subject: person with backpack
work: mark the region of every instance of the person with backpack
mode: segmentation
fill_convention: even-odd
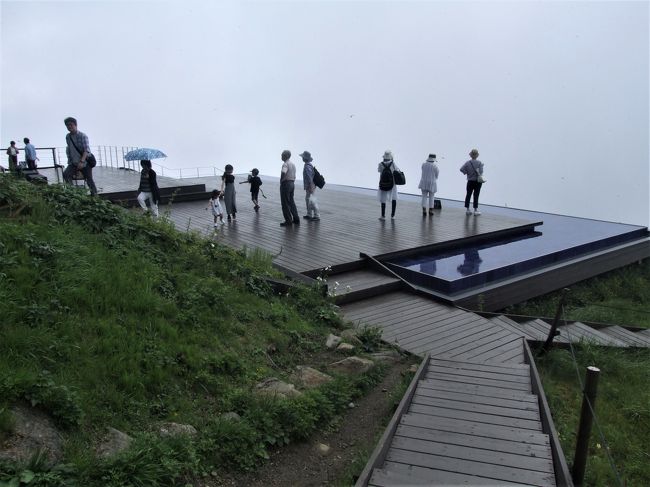
[[[66,152],[68,165],[63,172],[64,181],[68,184],[72,184],[73,175],[80,170],[84,177],[92,195],[97,195],[97,189],[93,178],[92,171],[93,165],[89,162],[94,161],[94,157],[91,158],[92,154],[90,150],[89,140],[86,134],[80,132],[77,128],[77,121],[74,117],[69,117],[64,120],[64,123],[69,132],[66,136]]]
[[[464,205],[466,209],[466,215],[471,215],[470,206],[470,199],[473,194],[473,201],[474,215],[477,216],[481,214],[478,208],[478,201],[482,185],[484,181],[483,176],[483,163],[477,159],[479,153],[477,149],[472,149],[469,154],[471,158],[460,167],[460,172],[467,176],[466,195]]]
[[[391,219],[395,218],[397,199],[397,185],[395,184],[394,171],[399,171],[393,160],[393,156],[391,151],[384,151],[383,159],[378,165],[378,171],[380,174],[378,194],[378,198],[381,204],[381,216],[379,220],[385,220],[386,203],[391,200]]]
[[[303,184],[306,194],[305,199],[307,210],[307,214],[302,217],[305,219],[311,221],[319,221],[320,217],[318,204],[315,192],[316,192],[316,185],[314,180],[315,170],[314,166],[312,164],[313,159],[309,151],[304,151],[300,156],[304,162],[303,173]]]

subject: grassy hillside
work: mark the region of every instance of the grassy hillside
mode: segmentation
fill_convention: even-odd
[[[596,412],[605,440],[601,438],[595,424],[592,431],[590,452],[585,481],[587,486],[602,486],[619,485],[617,474],[629,485],[650,485],[650,450],[648,440],[650,436],[650,349],[623,349],[583,345],[575,347],[576,361],[568,350],[555,350],[537,362],[544,387],[565,454],[570,465],[573,461],[582,397],[576,371],[576,363],[582,381],[587,366],[594,365],[601,369]],[[570,320],[581,320],[649,328],[650,322],[650,258],[640,263],[628,266],[571,286],[567,299],[565,319]],[[561,293],[557,292],[509,308],[508,312],[527,315],[553,317]],[[615,467],[611,466],[607,453],[608,444]]]
[[[267,446],[306,437],[345,408],[348,402],[379,377],[380,369],[354,380],[343,377],[293,400],[261,399],[251,391],[255,383],[270,376],[285,378],[298,364],[315,365],[323,351],[324,337],[341,324],[331,305],[316,289],[300,288],[285,295],[274,295],[263,277],[274,274],[267,256],[235,251],[196,235],[176,232],[167,221],[154,222],[62,185],[37,188],[2,174],[0,184],[0,440],[9,436],[13,427],[10,406],[28,402],[51,414],[65,436],[64,465],[52,469],[37,457],[29,465],[0,464],[0,484],[48,485],[184,485],[186,479],[220,469],[251,469],[266,456]],[[108,461],[98,461],[92,449],[109,425],[136,438],[130,450]],[[163,421],[192,424],[200,432],[196,438],[160,438],[155,427]],[[219,414],[237,411],[242,421],[224,421]]]

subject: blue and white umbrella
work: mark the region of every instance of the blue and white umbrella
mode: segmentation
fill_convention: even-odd
[[[160,158],[164,158],[168,156],[161,151],[156,149],[146,148],[138,148],[127,153],[124,157],[125,161],[142,160],[150,160]]]

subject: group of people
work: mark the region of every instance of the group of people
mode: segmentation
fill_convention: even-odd
[[[91,195],[98,194],[92,173],[95,162],[87,135],[78,130],[76,118],[68,117],[63,121],[67,129],[66,144],[67,166],[63,172],[64,181],[70,185],[76,174],[80,173],[90,189]],[[285,149],[281,154],[282,165],[280,179],[280,195],[282,212],[284,219],[279,225],[287,227],[300,224],[301,220],[294,198],[297,168],[291,160],[291,152]],[[380,176],[378,194],[381,211],[380,220],[386,220],[386,205],[391,202],[391,218],[395,218],[397,205],[397,186],[405,183],[395,178],[404,176],[396,164],[391,151],[385,151],[382,160],[378,165]],[[224,224],[221,200],[223,199],[228,222],[235,221],[237,212],[234,167],[228,163],[221,178],[221,188],[213,190],[208,206],[212,211],[215,227]],[[474,215],[480,215],[479,196],[484,180],[483,176],[484,164],[478,159],[479,151],[473,148],[469,153],[470,159],[461,166],[460,170],[467,178],[464,206],[468,215],[472,214],[470,207],[471,199]],[[421,178],[418,186],[422,194],[421,204],[423,216],[433,215],[436,203],[435,196],[439,171],[435,154],[430,154],[421,166]],[[137,200],[143,210],[148,212],[147,201],[153,215],[157,217],[160,197],[156,176],[150,160],[142,160]],[[320,212],[316,192],[317,186],[314,180],[316,173],[311,152],[305,151],[299,155],[303,161],[303,188],[305,192],[306,213],[302,218],[308,221],[320,221]],[[254,212],[260,210],[258,197],[262,183],[257,169],[253,169],[247,180],[239,184],[249,183]],[[36,170],[37,152],[28,138],[24,138],[26,167]],[[19,150],[12,140],[6,154],[9,158],[9,169],[16,172],[19,168],[18,159]]]
[[[377,167],[380,174],[378,197],[381,207],[381,213],[380,220],[385,220],[386,206],[389,201],[391,202],[391,218],[395,218],[397,202],[397,186],[396,175],[402,174],[394,161],[392,151],[385,151],[383,159]],[[469,153],[470,159],[461,166],[460,171],[467,177],[466,194],[464,205],[467,215],[471,215],[470,200],[472,200],[474,215],[480,215],[479,204],[479,197],[482,185],[484,181],[483,176],[484,164],[478,159],[479,151],[473,148]],[[422,196],[421,203],[423,216],[433,215],[435,206],[435,194],[437,190],[437,181],[439,173],[435,154],[430,154],[421,167],[421,177],[418,187],[421,191]]]
[[[35,170],[37,169],[37,160],[39,160],[36,154],[36,149],[27,136],[23,140],[25,145],[23,150],[25,159],[23,167],[19,162],[19,155],[20,151],[16,146],[16,141],[10,141],[10,145],[7,149],[6,153],[8,156],[8,169],[12,172],[16,172],[22,169]]]

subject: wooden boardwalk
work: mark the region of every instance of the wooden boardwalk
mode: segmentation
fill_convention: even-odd
[[[556,486],[554,458],[550,439],[540,415],[539,397],[534,393],[530,365],[526,363],[525,346],[521,333],[516,333],[496,320],[489,320],[476,314],[434,301],[429,297],[405,291],[396,291],[342,305],[342,315],[357,327],[374,326],[381,327],[383,339],[415,354],[431,357],[419,374],[412,392],[394,418],[392,427],[378,447],[357,485],[384,486],[419,485],[517,485]]]
[[[444,208],[431,217],[422,217],[418,203],[399,201],[395,220],[379,221],[380,207],[375,197],[340,188],[328,187],[318,195],[322,219],[318,222],[302,221],[300,225],[286,228],[278,226],[283,220],[279,197],[279,183],[265,180],[262,188],[268,198],[260,200],[261,210],[257,213],[253,211],[247,184],[238,186],[237,203],[238,209],[237,220],[215,231],[210,213],[206,210],[207,202],[187,202],[163,208],[180,230],[192,229],[205,234],[213,234],[215,239],[234,247],[260,248],[276,256],[274,262],[283,268],[300,273],[314,273],[327,266],[353,265],[362,263],[359,252],[377,256],[449,243],[471,238],[488,238],[498,234],[528,232],[538,223],[484,213],[478,217],[466,217],[463,210]],[[305,201],[301,183],[296,183],[295,201],[300,215],[305,215]]]

